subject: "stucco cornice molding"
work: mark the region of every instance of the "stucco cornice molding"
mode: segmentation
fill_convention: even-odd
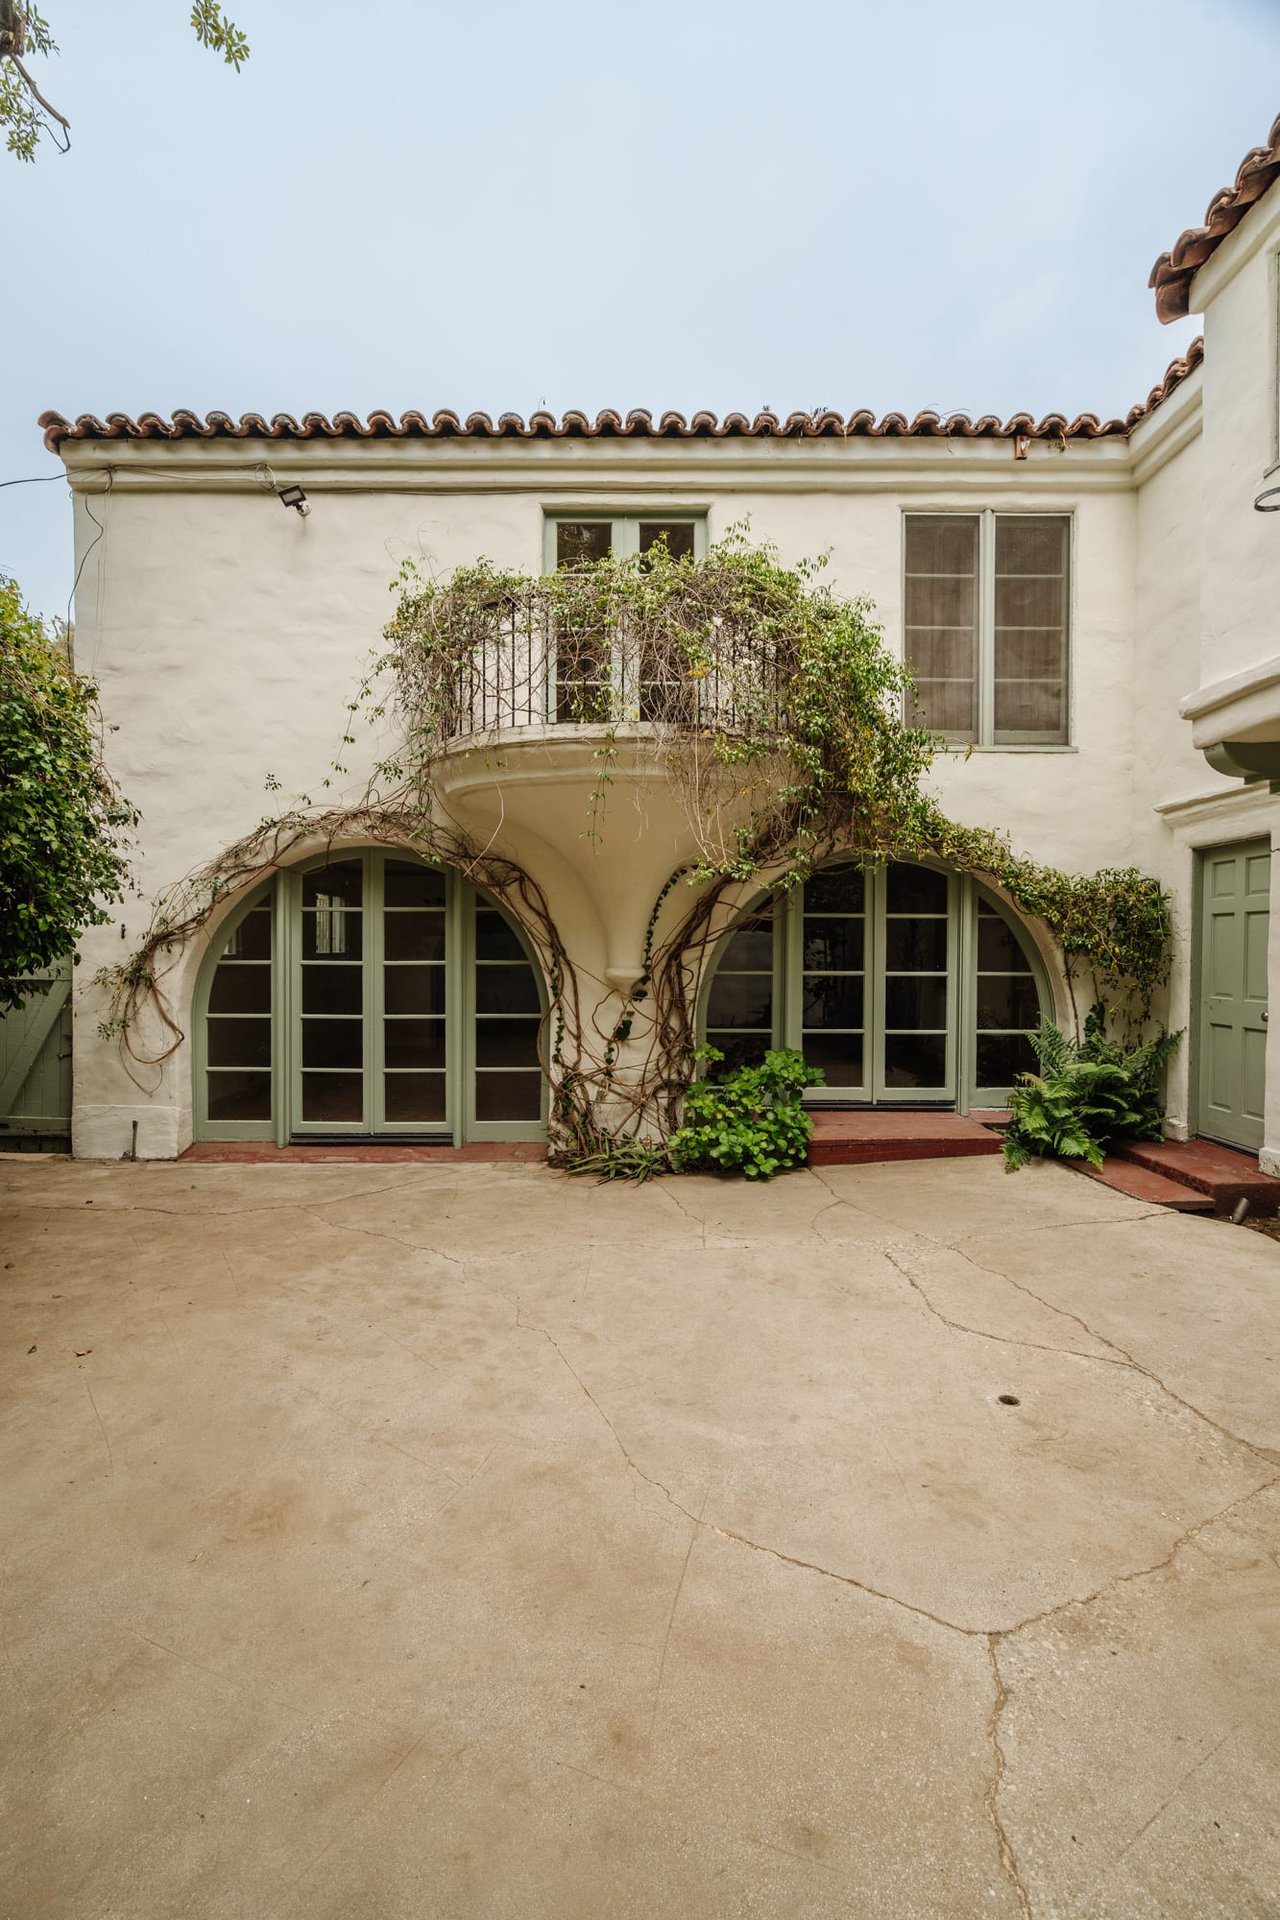
[[[1129,441],[1131,478],[1134,488],[1141,488],[1199,437],[1203,430],[1203,374],[1198,368],[1161,407],[1138,425]]]
[[[1262,743],[1280,740],[1280,656],[1275,656],[1240,673],[1209,684],[1180,701],[1181,716],[1192,723],[1194,745],[1200,750],[1232,741]]]
[[[1280,813],[1280,807],[1265,782],[1246,787],[1234,780],[1219,790],[1192,795],[1157,804],[1152,810],[1180,837],[1185,835],[1194,840],[1206,837],[1197,830],[1208,829],[1208,837],[1213,840],[1225,833],[1229,836],[1237,823],[1252,827],[1254,816]]]
[[[1081,491],[1131,487],[1129,444],[1124,440],[1031,445],[1021,459],[1007,442],[759,442],[745,441],[670,445],[650,442],[500,442],[292,443],[272,449],[271,469],[277,480],[296,480],[315,493],[555,492],[589,504],[592,496],[611,501],[621,494],[662,495],[693,508],[722,493],[895,490],[945,496],[968,490],[1067,497]],[[74,491],[255,493],[264,490],[263,463],[252,460],[252,449],[233,443],[183,443],[170,447],[82,441],[61,449]]]

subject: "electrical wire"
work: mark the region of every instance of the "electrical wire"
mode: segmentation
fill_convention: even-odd
[[[72,585],[67,604],[66,625],[70,628],[75,595],[86,563],[90,555],[105,535],[105,521],[99,521],[89,504],[89,495],[83,495],[85,510],[99,531],[81,556]],[[114,474],[109,470],[104,494],[109,497],[112,489]]]
[[[0,482],[0,489],[27,484],[42,484],[60,480],[69,482],[68,476],[65,471],[61,473],[12,479]]]

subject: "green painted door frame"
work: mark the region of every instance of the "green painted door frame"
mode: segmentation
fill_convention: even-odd
[[[1040,1012],[1053,1018],[1054,1004],[1047,973],[1032,940],[1020,929],[1015,913],[972,878],[930,862],[919,862],[947,875],[946,1022],[945,1077],[937,1088],[908,1088],[888,1084],[885,1069],[888,878],[886,868],[868,869],[865,876],[865,923],[866,931],[864,1083],[857,1087],[822,1086],[805,1096],[810,1104],[834,1103],[843,1106],[936,1106],[961,1111],[999,1109],[1008,1102],[1009,1085],[978,1085],[979,910],[998,919],[1009,930],[1032,981]],[[803,889],[794,888],[774,897],[773,1010],[772,1046],[803,1049]],[[732,936],[732,929],[720,941],[702,982],[697,1033],[705,1038],[708,997],[720,957]],[[752,904],[755,911],[767,905],[767,895]]]
[[[1263,1144],[1264,1132],[1271,862],[1271,844],[1264,839],[1202,850],[1198,855],[1193,987],[1195,1047],[1193,1097],[1197,1133],[1255,1153]]]
[[[399,849],[336,850],[289,870],[253,893],[223,927],[202,969],[193,1005],[194,1132],[197,1139],[261,1141],[382,1139],[460,1145],[468,1141],[540,1141],[546,1138],[547,1092],[543,1085],[541,1118],[527,1121],[484,1121],[476,1115],[476,906],[502,912],[537,980],[541,1014],[547,1003],[541,971],[521,929],[502,908],[449,869],[445,869],[445,1116],[439,1123],[408,1125],[386,1119],[383,1068],[384,879],[386,860],[415,857]],[[305,875],[347,861],[361,864],[362,993],[364,1108],[360,1122],[302,1121],[302,900]],[[207,1106],[208,1028],[209,998],[217,963],[227,941],[251,911],[269,901],[272,908],[272,1119],[210,1123]]]

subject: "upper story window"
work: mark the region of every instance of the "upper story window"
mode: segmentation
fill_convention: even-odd
[[[905,516],[905,657],[917,681],[925,724],[954,742],[980,746],[1065,745],[1068,739],[1070,515],[1016,514],[987,510],[974,513],[912,513]]]
[[[618,719],[647,722],[686,716],[688,683],[671,678],[668,664],[645,648],[643,639],[601,630],[593,619],[581,627],[560,616],[554,642],[554,715],[558,722],[603,723]],[[547,570],[572,569],[605,559],[611,552],[622,558],[643,556],[663,544],[674,560],[701,557],[706,552],[705,518],[694,514],[628,515],[601,513],[549,517],[547,525]]]
[[[693,514],[620,515],[587,513],[548,517],[548,571],[587,564],[606,558],[611,551],[620,557],[643,555],[662,541],[673,558],[700,557],[706,552],[705,517]]]

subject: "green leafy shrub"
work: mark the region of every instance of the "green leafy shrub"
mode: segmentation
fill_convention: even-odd
[[[761,1065],[740,1067],[721,1081],[702,1079],[694,1082],[685,1093],[684,1122],[667,1143],[672,1167],[677,1172],[703,1171],[763,1179],[805,1163],[813,1124],[801,1101],[804,1088],[823,1083],[822,1071],[807,1066],[800,1052],[782,1049],[767,1051]],[[719,1049],[708,1046],[697,1049],[697,1060],[713,1066],[725,1058]]]
[[[1163,1107],[1161,1084],[1163,1069],[1182,1036],[1165,1032],[1136,1046],[1107,1037],[1103,1009],[1095,1007],[1086,1021],[1083,1039],[1074,1040],[1045,1018],[1032,1040],[1042,1072],[1022,1075],[1010,1099],[1012,1118],[1003,1143],[1006,1170],[1013,1171],[1035,1157],[1080,1158],[1100,1167],[1107,1147],[1116,1140],[1157,1140],[1162,1137]]]
[[[137,823],[137,814],[116,791],[98,751],[102,725],[95,685],[75,674],[57,640],[23,605],[16,582],[0,577],[0,1008],[18,1006],[32,990],[29,978],[69,953],[82,930],[108,920],[107,903],[122,898],[128,875],[126,831]]]

